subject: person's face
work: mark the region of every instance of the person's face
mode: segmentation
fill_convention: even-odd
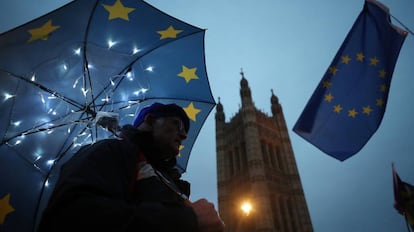
[[[166,156],[162,158],[169,158],[174,157],[179,154],[179,149],[181,144],[183,140],[187,138],[187,134],[185,130],[184,124],[179,117],[161,117],[155,119],[152,127],[153,131],[152,131],[155,144],[159,147],[162,153],[161,155]]]

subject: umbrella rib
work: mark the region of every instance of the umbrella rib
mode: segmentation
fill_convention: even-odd
[[[87,122],[89,121],[89,118],[86,118],[82,120],[77,120],[69,122],[51,126],[46,128],[40,128],[43,126],[52,122],[54,121],[50,121],[46,123],[41,124],[35,127],[24,131],[17,134],[6,139],[3,139],[0,145],[0,146],[7,143],[12,140],[16,138],[21,136],[25,136],[37,133],[48,131],[61,127],[69,125],[78,123]],[[55,121],[58,120],[57,118]]]
[[[173,42],[178,41],[176,40],[172,40],[165,43],[159,45],[149,50],[129,63],[129,64],[125,66],[125,68],[120,71],[118,75],[122,77],[120,81],[117,83],[113,89],[113,92],[117,91],[116,90],[120,85],[124,79],[124,75],[123,77],[121,73],[126,73],[130,70],[132,65],[140,59],[146,55],[159,48]],[[89,104],[89,106],[93,103],[94,105],[95,100],[105,92],[111,84],[112,83],[108,83],[96,96],[97,97],[92,97],[93,101]],[[199,33],[205,32],[205,29],[201,29],[191,33],[179,38],[180,39]],[[145,100],[152,99],[170,99],[185,100],[187,99],[173,98],[148,98],[144,99],[140,99],[137,101],[141,102]],[[107,102],[101,106],[100,109],[102,109],[105,105],[110,104]],[[202,102],[208,103],[210,102],[204,101],[199,101]],[[86,49],[86,44],[84,44],[84,45]],[[84,55],[85,57],[85,61],[86,59],[86,55]],[[83,53],[86,54],[86,53],[87,52]],[[95,105],[92,106],[95,107]],[[88,71],[89,73],[89,68]]]
[[[92,82],[89,67],[89,63],[87,57],[87,44],[89,33],[89,29],[91,24],[91,20],[96,9],[98,4],[98,1],[96,1],[94,6],[92,10],[91,11],[85,31],[83,46],[84,51],[83,53],[83,57],[85,64],[84,68],[86,71],[87,78],[89,83],[91,94],[92,102],[88,104],[88,107],[89,109],[91,104],[95,113],[96,106],[95,103],[96,97],[95,99],[92,86]]]
[[[89,29],[91,24],[91,20],[96,9],[98,5],[98,1],[95,1],[95,5],[93,7],[89,16],[88,22],[85,31],[83,46],[83,50],[84,50],[83,54],[84,64],[84,68],[85,72],[84,75],[86,75],[87,80],[88,80],[91,93],[91,97],[92,101],[89,103],[87,103],[87,99],[85,95],[85,110],[89,113],[94,117],[96,116],[96,109],[95,100],[98,99],[94,97],[94,93],[93,92],[91,76],[89,68],[89,63],[87,57],[87,41],[89,33]],[[97,130],[95,133],[96,138],[98,137]],[[84,85],[85,87],[85,82]],[[92,110],[91,108],[92,105]]]
[[[61,160],[60,159],[64,157],[73,145],[75,143],[72,141],[70,145],[64,150],[63,151],[58,153],[59,154],[54,161],[51,167],[50,168],[49,172],[47,172],[43,181],[42,187],[40,192],[39,197],[38,203],[36,207],[36,212],[34,216],[34,217],[36,221],[37,213],[39,210],[40,204],[43,194],[45,190],[46,184],[49,179],[53,169],[54,169],[57,162]],[[65,141],[60,149],[61,151],[64,147],[64,145],[68,140],[70,136],[67,136]],[[82,133],[88,128],[86,127],[82,129],[81,133]],[[77,126],[76,124],[75,126]],[[72,131],[71,133],[73,133]]]
[[[188,98],[170,97],[146,97],[148,98],[140,99],[132,99],[128,101],[136,102],[136,104],[140,103],[146,100],[152,100],[156,99],[165,100],[176,100],[185,101],[189,101],[189,99]],[[215,104],[211,102],[206,100],[198,99],[200,100],[193,100],[200,103],[213,104]],[[117,101],[115,102],[110,103],[112,104],[116,104],[126,102],[124,101]],[[128,107],[129,106],[125,106],[120,108],[121,109]]]
[[[196,31],[192,33],[190,33],[177,39],[168,41],[168,42],[161,44],[160,44],[157,46],[156,46],[142,54],[132,61],[127,65],[126,66],[119,74],[120,76],[122,73],[126,73],[131,67],[131,66],[141,58],[155,50],[163,46],[165,46],[176,41],[181,39],[184,38],[191,36],[195,34],[205,32],[205,30],[201,29],[198,31]],[[118,87],[118,86],[119,85],[115,86]],[[114,91],[116,89],[115,87]]]
[[[9,148],[13,150],[19,157],[30,165],[38,171],[44,175],[48,175],[46,174],[48,173],[43,170],[33,162],[30,160],[24,155],[12,146],[11,146],[8,144],[7,144]]]
[[[51,94],[56,97],[57,97],[66,102],[80,109],[84,109],[84,106],[80,104],[74,100],[70,98],[64,96],[57,92],[52,90],[45,86],[41,85],[41,84],[27,79],[21,76],[15,75],[12,74],[12,73],[2,70],[4,72],[8,74],[9,76],[17,78],[25,82],[35,86],[42,90],[43,90]]]
[[[7,127],[5,131],[5,133],[3,133],[3,137],[1,139],[2,141],[6,140],[4,139],[9,130],[10,127]],[[12,115],[12,111],[11,109],[8,113],[7,121],[11,121]],[[17,90],[18,90],[20,86],[20,82],[18,82],[15,89],[15,92],[17,92]],[[13,109],[15,104],[15,100],[13,97],[12,102],[12,107]],[[0,144],[3,145],[3,143]]]

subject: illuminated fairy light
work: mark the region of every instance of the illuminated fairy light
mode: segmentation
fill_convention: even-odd
[[[80,143],[73,143],[73,148],[79,147],[83,145]]]
[[[43,104],[47,103],[46,102],[44,97],[42,93],[38,92],[40,93],[38,93],[42,103]]]
[[[88,68],[91,69],[95,68],[94,67],[92,64],[88,64]]]
[[[50,110],[49,108],[48,114],[50,114],[56,116],[58,114],[56,110],[51,108]]]
[[[35,162],[36,162],[42,158],[42,154],[44,153],[43,149],[41,147],[37,147],[33,154],[33,157],[36,157]]]
[[[82,133],[77,136],[77,137],[81,137],[87,135],[89,133],[85,132],[82,132]]]
[[[143,88],[140,89],[134,92],[134,95],[138,96],[138,95],[146,93],[148,90],[149,89]]]
[[[55,116],[58,114],[57,111],[51,108],[51,109],[48,110],[47,113],[48,114]]]
[[[129,105],[128,109],[129,108],[133,105],[138,104],[141,102],[139,100],[135,101],[131,100],[128,101],[128,107]]]
[[[16,127],[17,127],[21,125],[22,121],[15,121],[17,122],[12,122],[11,124]]]
[[[36,78],[35,74],[33,74],[30,80],[33,82],[37,81],[36,80]]]
[[[21,144],[22,142],[22,140],[21,139],[17,139],[15,143],[12,145],[16,146]]]
[[[49,160],[45,163],[49,166],[52,166],[55,162],[55,160],[51,159],[52,160]]]
[[[85,98],[86,96],[89,91],[89,89],[86,89],[82,87],[81,90],[84,96]]]
[[[78,147],[80,147],[86,144],[87,140],[92,136],[89,134],[86,136],[87,137],[83,139],[83,141],[78,142],[78,140],[80,137],[79,135],[73,139],[73,142],[72,149],[74,149]],[[82,135],[86,135],[88,133],[83,132],[85,133],[82,133]]]
[[[51,129],[55,126],[54,125],[53,123],[49,123],[48,126],[50,128],[47,128],[46,133],[47,134],[52,134],[54,131],[54,129]]]
[[[110,82],[111,86],[115,86],[115,83],[111,78]]]
[[[128,80],[133,81],[134,80],[132,72],[128,72],[127,71],[126,76],[128,79]]]
[[[148,66],[145,70],[150,71],[148,72],[153,72],[154,67],[152,66]]]
[[[81,142],[78,141],[82,139],[80,138],[86,136],[87,138],[89,134],[90,136],[90,134],[86,132],[81,132],[83,133],[79,134],[75,137],[74,137],[73,141],[72,141],[74,145],[72,146],[78,146],[84,144]]]
[[[53,100],[51,99],[56,99],[57,98],[55,94],[50,95],[52,96],[48,96],[48,99]]]
[[[42,158],[42,156],[40,155],[36,155],[36,157],[34,161],[35,162],[36,162]]]
[[[113,47],[117,42],[110,40],[108,40],[108,47],[109,49]]]
[[[136,47],[134,47],[133,50],[132,55],[134,55],[141,51],[141,49],[139,49]]]
[[[62,65],[62,66],[65,72],[66,71],[68,70],[68,66],[65,64]]]
[[[49,129],[45,132],[49,135],[51,134],[55,131],[53,129]]]
[[[107,97],[100,100],[103,102],[109,102],[110,101],[110,97],[108,95]]]
[[[78,48],[74,50],[74,54],[79,55],[81,54],[81,48]]]
[[[76,79],[73,85],[73,88],[76,88],[78,83],[79,83],[79,81],[81,77],[80,77]]]
[[[8,93],[4,93],[4,101],[6,101],[16,96],[17,95],[12,95]]]
[[[79,146],[80,143],[77,143],[78,137],[74,137],[72,141],[73,145],[73,147],[75,147]]]
[[[85,144],[86,144],[87,140],[88,142],[91,137],[91,134],[88,134],[83,140],[81,143],[82,145]]]
[[[49,180],[46,180],[45,184],[44,185],[45,187],[49,187],[50,183],[49,185]]]

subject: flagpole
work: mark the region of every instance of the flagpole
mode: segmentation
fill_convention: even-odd
[[[389,13],[390,16],[395,20],[409,33],[414,36],[413,30],[412,32],[406,25],[405,25],[397,18],[393,16],[393,15]]]

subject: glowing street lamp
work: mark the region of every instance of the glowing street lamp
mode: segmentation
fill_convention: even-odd
[[[243,213],[247,216],[251,213],[252,209],[252,206],[250,202],[243,202],[241,206],[241,209]]]

